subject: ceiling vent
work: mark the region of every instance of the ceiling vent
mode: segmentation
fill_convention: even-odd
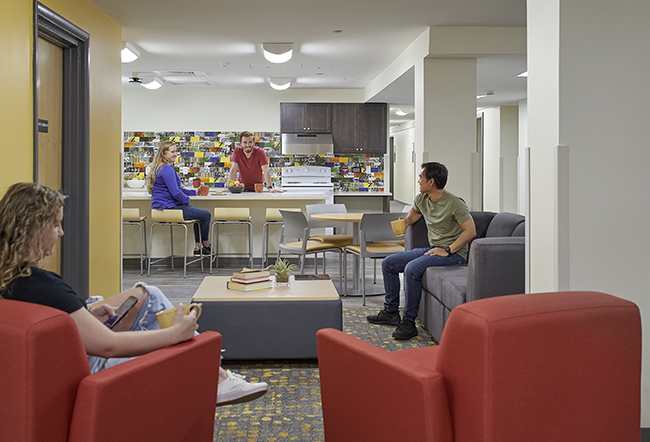
[[[166,79],[167,83],[177,86],[215,86],[215,82],[203,80],[199,80],[184,78],[172,78]]]
[[[163,77],[188,77],[192,78],[199,77],[208,77],[207,73],[204,71],[175,70],[152,70],[157,75]]]

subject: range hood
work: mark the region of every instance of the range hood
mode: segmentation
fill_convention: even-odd
[[[318,154],[333,153],[333,140],[331,134],[313,134],[309,133],[299,134],[286,134],[284,132],[281,136],[281,140],[282,154]]]

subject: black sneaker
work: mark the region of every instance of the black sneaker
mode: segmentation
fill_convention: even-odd
[[[382,308],[377,315],[373,315],[367,316],[367,321],[374,324],[393,325],[400,325],[400,316],[398,311],[394,312],[390,312]]]
[[[203,256],[209,256],[212,254],[211,245],[209,246],[202,246],[202,252]],[[194,255],[198,256],[201,255],[201,251],[199,248],[195,248],[194,251]]]
[[[398,340],[409,340],[414,337],[418,336],[418,332],[414,322],[407,319],[402,319],[397,329],[393,332],[392,337]]]

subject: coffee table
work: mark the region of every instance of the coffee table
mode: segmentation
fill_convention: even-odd
[[[309,280],[297,281],[291,276],[289,286],[275,286],[271,289],[244,292],[229,290],[225,287],[231,276],[206,276],[191,301],[203,303],[201,316],[198,321],[200,327],[199,331],[211,330],[220,332],[223,337],[224,359],[233,360],[264,359],[302,359],[317,358],[316,332],[323,328],[342,329],[342,303],[335,287],[331,280]]]

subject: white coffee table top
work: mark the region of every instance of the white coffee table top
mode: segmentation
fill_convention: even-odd
[[[295,281],[292,274],[289,286],[275,286],[271,289],[258,290],[250,292],[244,292],[226,289],[227,283],[230,279],[230,276],[206,276],[201,284],[193,296],[192,302],[259,301],[309,301],[338,300],[339,296],[337,290],[331,280],[307,280]],[[274,275],[270,278],[274,280]]]

